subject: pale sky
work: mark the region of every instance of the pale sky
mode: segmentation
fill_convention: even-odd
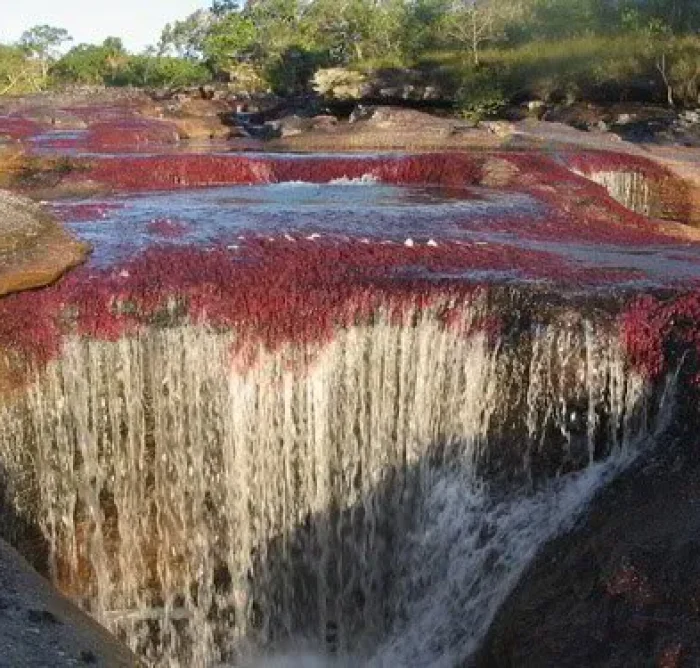
[[[0,42],[16,42],[24,30],[35,25],[44,24],[65,28],[73,38],[72,45],[84,42],[99,43],[109,36],[121,37],[126,48],[137,53],[148,45],[156,43],[165,24],[185,17],[198,9],[210,7],[212,0],[0,0]]]

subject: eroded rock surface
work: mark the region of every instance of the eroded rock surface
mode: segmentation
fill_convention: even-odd
[[[520,580],[520,584],[500,610],[479,656],[472,665],[489,668],[557,666],[561,668],[587,666],[657,666],[665,668],[700,665],[700,466],[696,439],[667,449],[664,444],[656,455],[629,472],[600,495],[579,527],[548,545]]]
[[[99,666],[105,668],[131,668],[139,665],[136,657],[112,637],[108,632],[60,594],[56,593],[40,575],[13,549],[0,538],[0,665],[15,668],[78,668],[82,666]]]
[[[26,199],[0,190],[0,296],[15,291],[46,285],[54,281],[68,269],[81,263],[90,251],[87,245],[76,240],[42,210],[40,206]]]

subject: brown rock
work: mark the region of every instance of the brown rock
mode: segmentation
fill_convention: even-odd
[[[83,262],[89,251],[87,245],[74,239],[38,205],[24,198],[0,190],[0,296],[15,291],[46,285],[56,280],[68,269]]]

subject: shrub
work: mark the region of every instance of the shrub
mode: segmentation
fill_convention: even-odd
[[[328,68],[318,70],[315,74],[312,80],[314,90],[322,96],[339,99],[357,99],[362,97],[367,81],[367,77],[363,73],[345,68]]]
[[[455,108],[458,114],[462,117],[475,122],[497,115],[508,103],[508,97],[496,72],[489,69],[479,68],[471,71],[465,76],[457,92],[455,102]]]

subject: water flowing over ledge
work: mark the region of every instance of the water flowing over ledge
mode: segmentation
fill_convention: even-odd
[[[3,463],[4,533],[22,544],[22,526],[36,528],[46,546],[51,579],[147,660],[163,666],[285,665],[451,666],[471,659],[498,608],[543,543],[572,525],[594,494],[681,416],[673,400],[677,382],[687,401],[700,377],[700,293],[697,289],[698,244],[673,235],[660,223],[624,207],[600,186],[566,168],[562,158],[501,153],[478,155],[311,157],[151,156],[90,159],[70,177],[133,190],[130,194],[59,202],[54,207],[74,233],[97,247],[89,264],[46,290],[14,295],[0,302],[0,375],[7,389],[0,405],[0,458]]]
[[[372,324],[339,331],[326,343],[291,344],[241,359],[237,333],[192,325],[149,330],[111,342],[72,337],[32,385],[1,409],[0,447],[19,511],[38,522],[49,544],[52,579],[145,657],[170,665],[213,665],[218,661],[236,661],[298,642],[318,652],[360,657],[371,665],[451,665],[474,650],[496,608],[541,543],[574,518],[590,496],[669,416],[649,384],[629,369],[615,327],[570,315],[495,335],[476,326],[485,320],[487,304],[477,298],[446,325],[430,309],[409,313],[401,322],[379,312]],[[429,628],[432,637],[418,648],[409,643]]]

